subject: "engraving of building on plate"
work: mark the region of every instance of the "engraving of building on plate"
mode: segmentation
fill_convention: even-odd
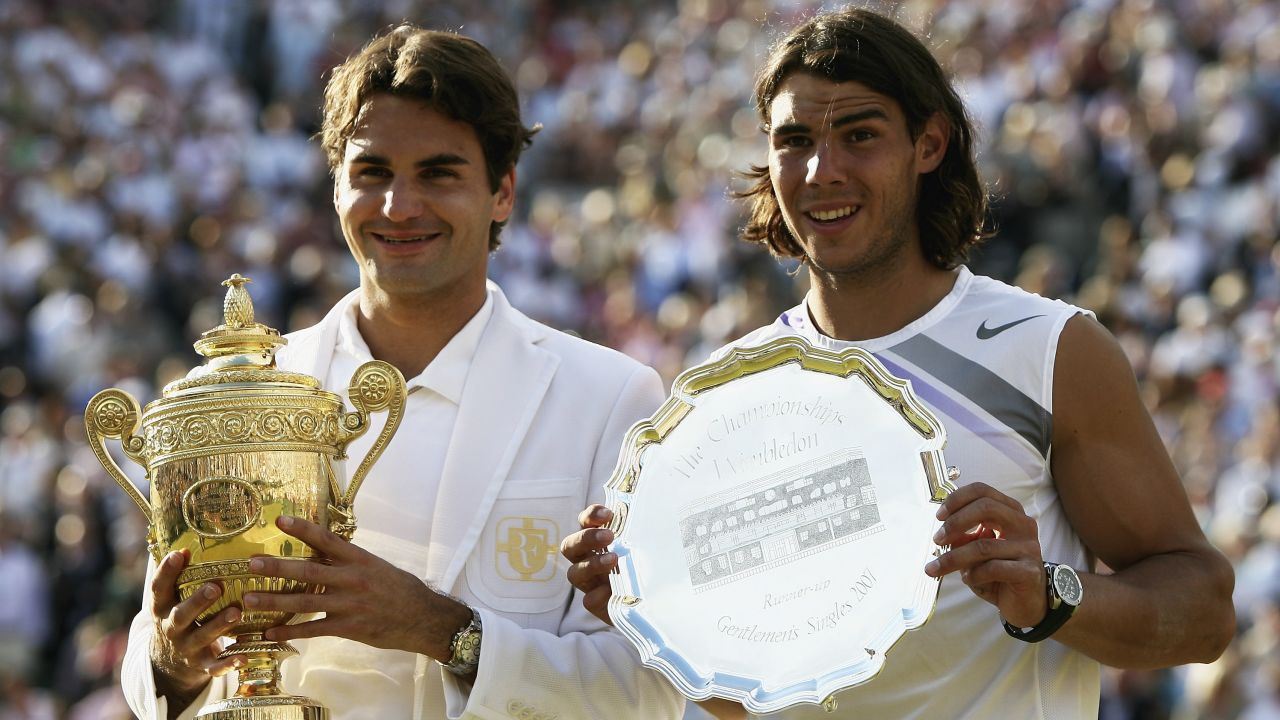
[[[695,593],[703,592],[883,530],[875,489],[861,449],[847,449],[698,501],[681,509],[679,523],[687,568]]]

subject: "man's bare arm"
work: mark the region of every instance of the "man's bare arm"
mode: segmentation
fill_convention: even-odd
[[[1052,637],[1109,666],[1136,669],[1216,660],[1234,635],[1233,572],[1225,558],[1208,543],[1196,521],[1179,478],[1140,398],[1129,364],[1112,336],[1092,319],[1081,316],[1068,321],[1060,341],[1054,378],[1052,474],[1066,517],[1089,551],[1106,564],[1109,573],[1096,573],[1080,567],[1085,601]],[[925,569],[935,577],[955,572],[976,595],[995,606],[1006,621],[1023,629],[1041,623],[1048,609],[1043,562],[1063,559],[1042,556],[1038,526],[1016,499],[977,481],[952,492],[939,511],[944,524],[934,541],[952,547]]]
[[[1052,470],[1067,517],[1088,548],[1115,574],[1084,574],[1085,603],[1054,637],[1106,664],[1126,668],[1147,668],[1216,660],[1234,635],[1233,572],[1226,558],[1207,541],[1192,512],[1183,485],[1141,399],[1129,363],[1113,337],[1093,319],[1077,316],[1066,325],[1060,343],[1054,381],[1054,422]]]

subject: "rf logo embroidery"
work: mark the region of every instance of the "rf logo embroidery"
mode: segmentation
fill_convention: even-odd
[[[553,579],[556,573],[555,557],[558,551],[556,542],[560,535],[557,523],[551,519],[536,517],[508,517],[500,520],[497,526],[497,542],[496,549],[498,574],[502,579],[526,582],[543,582]]]

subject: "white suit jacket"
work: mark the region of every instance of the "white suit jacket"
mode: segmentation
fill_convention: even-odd
[[[623,637],[586,612],[565,577],[567,562],[558,554],[559,539],[577,529],[576,515],[589,503],[601,501],[625,432],[635,421],[650,414],[663,399],[658,374],[623,355],[538,324],[511,307],[499,289],[490,282],[494,306],[467,377],[442,473],[429,546],[408,545],[392,529],[360,528],[354,541],[476,607],[483,619],[484,637],[476,684],[468,690],[429,658],[418,655],[414,705],[417,718],[679,718],[684,700],[659,674],[641,667],[636,652]],[[364,653],[373,664],[384,651],[334,637],[292,642],[303,654],[282,664],[284,688],[322,701],[341,720],[343,703],[376,704],[376,698],[360,697],[358,677],[349,688],[297,686],[308,662],[323,662],[326,653]],[[152,633],[149,592],[132,627],[122,675],[125,693],[134,712],[144,718],[165,718],[165,700],[157,698],[147,651]],[[289,344],[277,354],[278,367],[324,378],[332,356],[343,300],[318,325],[289,335]],[[234,673],[210,683],[209,689],[183,715],[234,691]],[[400,432],[392,442],[422,442]],[[364,486],[379,482],[376,464]],[[538,557],[527,554],[528,547],[543,547]]]

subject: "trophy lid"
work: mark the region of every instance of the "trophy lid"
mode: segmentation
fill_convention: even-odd
[[[278,331],[256,321],[251,297],[244,286],[253,281],[236,273],[221,284],[228,288],[223,304],[223,324],[203,333],[200,340],[193,345],[201,355],[211,359],[239,356],[255,358],[265,355],[273,357],[275,350],[288,342]]]
[[[199,387],[235,383],[258,383],[265,382],[298,385],[313,389],[320,387],[319,381],[308,375],[277,370],[275,366],[275,352],[289,342],[277,330],[255,321],[254,310],[251,296],[244,286],[253,281],[236,273],[221,284],[228,288],[223,303],[223,324],[203,333],[194,346],[197,352],[208,359],[205,364],[192,369],[185,378],[168,384],[162,393],[166,396]]]

